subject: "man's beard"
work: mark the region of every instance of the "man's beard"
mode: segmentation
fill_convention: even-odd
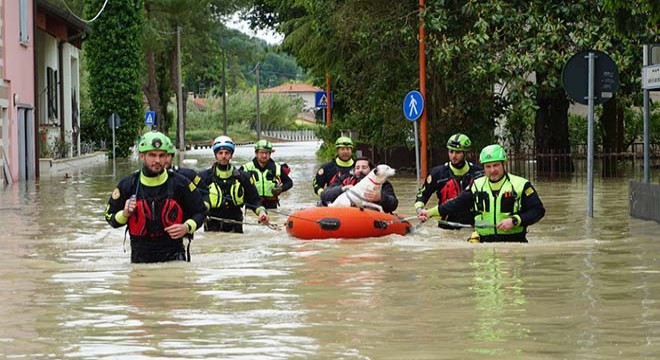
[[[165,169],[164,166],[160,171],[156,172],[155,172],[149,169],[146,164],[143,167],[143,174],[148,177],[154,177],[159,175],[162,174]]]

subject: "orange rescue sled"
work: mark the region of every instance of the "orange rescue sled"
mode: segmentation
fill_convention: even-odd
[[[350,207],[314,207],[293,212],[288,218],[286,224],[287,233],[294,237],[305,240],[335,238],[356,238],[377,237],[392,234],[407,235],[413,228],[409,222],[394,215],[373,210]]]

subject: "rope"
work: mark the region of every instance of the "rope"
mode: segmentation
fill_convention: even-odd
[[[273,230],[280,230],[280,226],[276,224],[265,224],[248,222],[225,218],[210,216],[210,215],[206,218],[213,220],[234,224],[251,225],[261,226],[265,226]]]

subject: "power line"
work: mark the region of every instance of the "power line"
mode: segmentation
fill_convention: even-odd
[[[96,20],[101,14],[104,10],[109,0],[105,0],[104,4],[103,5],[97,14],[91,20],[87,20],[83,19],[78,16],[72,11],[68,5],[65,0],[61,0],[69,13],[79,20],[84,22],[86,23],[90,23]]]

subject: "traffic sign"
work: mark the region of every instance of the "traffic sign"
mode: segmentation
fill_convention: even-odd
[[[153,126],[156,122],[156,115],[155,111],[146,111],[145,116],[145,125]]]
[[[318,108],[327,108],[327,95],[325,91],[318,91],[316,92],[315,93],[315,107]],[[330,91],[330,108],[333,108],[333,93],[334,92]]]
[[[108,123],[111,129],[118,129],[120,126],[121,119],[120,118],[116,113],[113,113],[108,119]]]
[[[619,75],[616,64],[607,54],[597,50],[585,50],[574,55],[569,59],[564,68],[562,74],[563,87],[571,99],[581,104],[588,105],[588,99],[589,76],[588,59],[589,53],[593,53],[595,57],[594,82],[594,101],[595,105],[604,103],[613,97],[619,86]]]
[[[422,95],[419,91],[413,90],[408,93],[405,97],[403,103],[403,111],[404,115],[407,119],[411,121],[415,121],[421,116],[424,109],[424,99]]]
[[[648,66],[644,66],[642,69],[642,88],[647,90],[658,89],[660,88],[660,65],[652,65]]]

